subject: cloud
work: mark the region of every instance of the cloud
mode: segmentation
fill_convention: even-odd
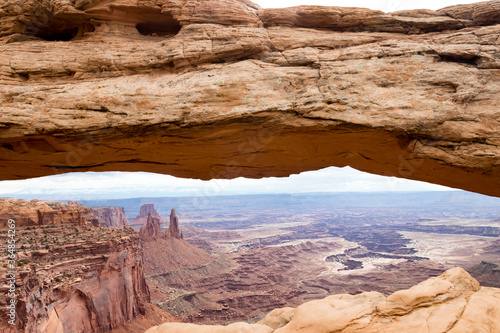
[[[306,172],[284,178],[271,178],[255,179],[239,178],[230,180],[222,179],[217,179],[206,181],[195,179],[184,179],[171,176],[142,172],[101,172],[71,173],[17,181],[6,181],[0,182],[0,196],[10,196],[18,198],[61,199],[69,200],[113,198],[152,197],[168,196],[173,197],[273,193],[347,192],[411,191],[424,191],[449,190],[449,188],[431,184],[403,179],[373,175],[356,170],[349,167],[341,168],[330,167],[322,170]]]

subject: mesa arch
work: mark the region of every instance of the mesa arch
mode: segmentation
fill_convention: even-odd
[[[308,6],[280,10],[262,9],[246,0],[173,0],[141,1],[133,0],[92,1],[28,0],[22,7],[11,1],[0,8],[0,180],[20,179],[74,171],[147,171],[200,179],[246,177],[281,176],[331,166],[350,166],[363,171],[430,182],[496,196],[500,193],[500,0],[455,6],[436,11],[421,10],[386,13],[366,9]]]

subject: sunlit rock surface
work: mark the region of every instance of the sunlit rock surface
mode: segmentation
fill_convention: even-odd
[[[0,179],[18,179],[74,171],[147,171],[201,179],[218,178],[281,176],[331,166],[350,166],[368,172],[426,181],[493,195],[500,195],[499,68],[500,1],[492,1],[450,7],[435,11],[419,10],[385,13],[368,9],[310,6],[281,9],[263,9],[247,0],[104,1],[10,0],[0,5],[0,155],[2,159]]]
[[[410,333],[435,332],[465,333],[470,332],[496,332],[500,330],[500,289],[480,287],[477,281],[461,268],[453,268],[438,277],[429,279],[407,290],[398,291],[387,298],[376,292],[367,292],[356,295],[332,295],[320,300],[316,300],[305,303],[295,309],[287,308],[272,311],[256,325],[237,323],[226,327],[216,326],[200,326],[189,324],[177,324],[167,323],[148,329],[146,333],[188,332],[199,333],[218,332],[222,333],[233,332],[313,333],[348,332],[370,333],[381,332],[388,333],[406,332]]]
[[[364,9],[310,6],[281,9],[263,9],[247,0],[114,0],[110,1],[10,0],[0,4],[0,180],[21,179],[73,171],[148,171],[199,179],[280,176],[331,166],[350,166],[367,172],[427,181],[500,197],[500,101],[500,0],[455,6],[436,11],[420,10],[389,13]],[[241,323],[219,327],[167,324],[151,328],[147,332],[373,332],[472,331],[499,332],[499,289],[482,288],[462,269],[454,269],[439,277],[388,297],[374,292],[355,295],[336,295],[276,313],[256,325]],[[148,293],[143,277],[139,238],[135,235],[93,240],[104,253],[87,263],[90,244],[80,244],[85,264],[96,273],[80,281],[77,277],[85,267],[53,250],[61,248],[68,251],[62,244],[35,253],[50,264],[64,259],[63,269],[73,268],[62,277],[48,266],[45,280],[36,278],[36,267],[25,271],[23,283],[29,286],[21,306],[35,302],[29,309],[41,314],[23,323],[28,332],[42,324],[45,331],[95,331],[117,327],[142,314]],[[59,304],[49,309],[57,277],[65,282]],[[27,225],[43,224],[44,217],[33,209]],[[96,300],[95,307],[85,312],[89,300]]]
[[[0,228],[5,230],[8,226],[8,220],[11,219],[15,221],[17,227],[38,227],[51,226],[65,224],[72,224],[79,225],[83,227],[90,227],[93,223],[98,224],[101,220],[93,214],[91,208],[73,204],[67,204],[55,201],[29,200],[21,200],[6,198],[0,200]]]

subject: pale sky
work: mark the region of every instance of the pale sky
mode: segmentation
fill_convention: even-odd
[[[356,7],[361,7],[368,8],[390,12],[409,9],[432,9],[434,10],[457,4],[468,4],[478,2],[480,0],[472,1],[448,0],[423,0],[415,1],[393,0],[329,0],[311,0],[307,1],[301,0],[252,0],[264,8],[275,8],[288,7],[302,5],[314,5],[333,6]]]
[[[275,178],[253,179],[239,178],[231,180],[219,180],[203,181],[195,179],[183,179],[165,175],[161,175],[143,172],[100,172],[73,173],[16,181],[6,181],[0,182],[0,197],[11,197],[29,199],[63,199],[68,200],[114,198],[149,197],[163,197],[206,196],[241,194],[335,192],[374,192],[397,191],[421,191],[450,190],[449,188],[427,183],[389,177],[379,176],[361,172],[349,167],[343,168],[330,167],[322,170],[307,172],[285,178]]]
[[[127,198],[134,197],[227,195],[236,194],[279,193],[394,191],[428,191],[451,190],[448,188],[431,184],[395,178],[378,176],[360,172],[351,168],[332,168],[308,172],[286,178],[266,178],[258,180],[240,178],[232,180],[217,180],[205,181],[190,179],[181,179],[170,176],[140,172],[132,173],[116,172],[96,173],[92,172],[67,174],[17,181],[0,181],[0,197],[11,196],[18,198],[61,199]],[[362,7],[381,10],[387,12],[408,9],[438,9],[452,5],[473,3],[478,1],[440,0],[407,1],[397,0],[337,0],[333,1],[323,0],[275,0],[267,1],[259,0],[254,2],[265,8],[275,8],[302,5],[313,5]]]

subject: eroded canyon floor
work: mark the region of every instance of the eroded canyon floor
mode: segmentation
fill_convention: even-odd
[[[172,206],[179,207],[178,215],[185,239],[191,244],[206,251],[211,256],[180,254],[176,265],[162,266],[162,257],[159,253],[145,251],[145,272],[151,292],[152,302],[161,308],[189,322],[208,324],[225,324],[240,320],[258,320],[267,312],[277,308],[289,306],[295,307],[307,301],[341,293],[358,294],[367,291],[377,291],[387,296],[398,290],[405,289],[456,266],[464,267],[484,286],[500,287],[500,270],[497,264],[500,253],[500,210],[497,199],[458,191],[437,193],[269,195],[204,198],[203,204],[192,198],[164,198],[130,199],[125,203],[127,214],[134,217],[142,201],[154,202],[161,216],[167,218],[167,212]],[[179,252],[191,252],[190,248],[177,240],[170,240],[161,246]],[[162,229],[168,228],[168,224],[162,223]]]

